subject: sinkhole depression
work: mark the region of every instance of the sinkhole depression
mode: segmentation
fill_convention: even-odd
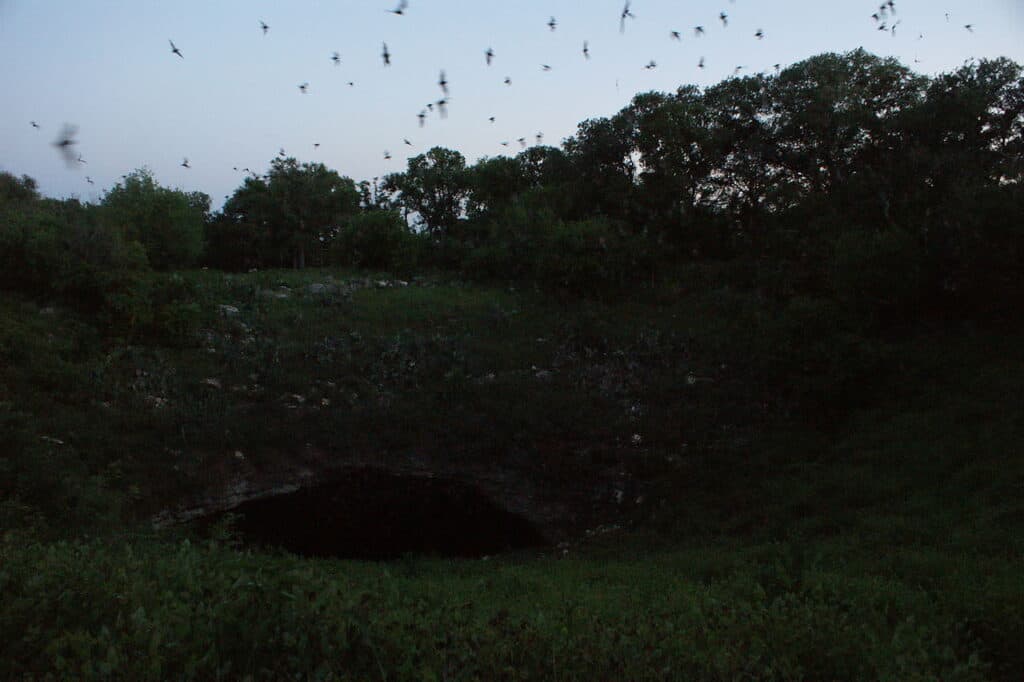
[[[203,519],[201,525],[208,528],[230,516],[229,526],[235,538],[245,546],[283,549],[301,556],[372,560],[396,559],[409,554],[470,558],[544,545],[543,534],[526,519],[501,508],[471,485],[447,479],[396,474],[375,470],[359,470],[290,493],[248,501],[231,509]]]

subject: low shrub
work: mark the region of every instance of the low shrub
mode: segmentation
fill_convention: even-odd
[[[577,295],[598,295],[621,290],[632,284],[652,280],[655,276],[653,260],[641,238],[622,235],[608,221],[593,219],[559,225],[546,235],[540,249],[534,272],[535,278],[544,288],[563,291]]]
[[[205,249],[202,262],[209,267],[234,272],[243,272],[260,266],[266,261],[270,261],[270,234],[267,228],[246,222],[235,222],[219,214],[216,219],[207,222],[205,229]]]
[[[965,605],[945,599],[934,600],[908,583],[797,568],[771,559],[756,569],[735,568],[708,582],[688,578],[682,557],[650,557],[648,565],[578,561],[494,565],[410,563],[407,568],[368,568],[237,552],[218,544],[162,543],[140,540],[113,545],[94,542],[0,544],[0,674],[8,678],[50,674],[81,679],[208,679],[230,677],[254,679],[533,680],[627,679],[634,680],[826,680],[984,680],[993,668],[986,642],[959,626]]]
[[[329,259],[332,264],[406,273],[411,273],[418,264],[421,238],[411,232],[400,215],[392,211],[377,210],[359,213],[347,219],[334,237],[329,248]]]
[[[914,235],[904,230],[890,228],[882,230],[845,231],[835,239],[830,272],[830,283],[836,297],[842,303],[869,315],[907,310],[925,296],[929,281],[929,266],[925,252]]]

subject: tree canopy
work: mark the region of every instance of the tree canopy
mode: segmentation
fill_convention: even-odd
[[[399,195],[397,201],[407,214],[415,213],[417,221],[430,233],[437,234],[450,230],[464,214],[471,186],[465,160],[461,153],[441,147],[434,147],[424,154],[409,158],[406,172],[391,174],[384,179],[384,189]]]
[[[266,176],[247,178],[244,183],[225,204],[223,216],[227,223],[243,226],[253,239],[274,253],[279,263],[304,268],[308,255],[336,233],[347,216],[354,214],[360,207],[360,194],[354,182],[319,163],[300,163],[292,157],[274,159]]]
[[[156,269],[166,269],[192,266],[197,262],[203,251],[203,233],[205,220],[210,208],[209,196],[197,192],[189,193],[160,186],[149,169],[139,169],[129,174],[105,195],[101,203],[103,220],[123,233],[125,239],[143,244],[150,263]]]

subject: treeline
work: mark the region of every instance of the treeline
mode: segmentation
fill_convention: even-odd
[[[445,269],[473,279],[517,281],[578,295],[604,295],[664,281],[694,262],[731,262],[735,278],[777,296],[828,295],[849,303],[894,311],[953,300],[972,307],[1022,299],[1024,262],[1022,250],[1024,91],[1021,66],[1006,59],[976,61],[929,79],[894,61],[860,51],[816,56],[773,74],[730,79],[705,89],[685,85],[673,93],[644,93],[613,117],[586,120],[560,147],[534,146],[513,157],[484,158],[469,166],[459,152],[439,147],[409,159],[406,171],[359,184],[319,164],[276,158],[265,175],[248,177],[218,213],[209,213],[209,198],[160,188],[145,170],[130,175],[95,207],[35,199],[31,180],[5,179],[0,283],[33,286],[48,258],[81,259],[99,268],[182,268],[200,264],[229,270],[316,265],[350,265],[408,273],[423,269]],[[25,204],[27,194],[33,209],[10,211],[11,203]],[[36,243],[41,239],[58,239],[61,248]],[[47,285],[62,290],[72,283],[60,280]]]
[[[585,120],[561,148],[534,147],[513,158],[488,158],[468,167],[458,153],[438,148],[410,160],[407,171],[384,178],[379,205],[397,207],[430,237],[432,262],[480,277],[529,278],[587,293],[606,283],[635,285],[672,272],[678,264],[702,260],[748,260],[778,275],[774,286],[783,293],[829,294],[901,305],[951,293],[976,301],[1021,290],[1022,257],[1024,88],[1021,67],[1005,59],[975,62],[931,79],[915,74],[899,63],[860,51],[819,55],[773,74],[731,79],[704,90],[688,85],[672,93],[645,93],[613,117]]]

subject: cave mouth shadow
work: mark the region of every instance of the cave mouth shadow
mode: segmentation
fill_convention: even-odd
[[[502,509],[473,486],[448,479],[394,474],[366,468],[294,492],[245,502],[234,508],[203,519],[201,527],[208,528],[230,515],[230,527],[236,539],[244,546],[282,549],[303,557],[386,560],[412,555],[471,558],[545,545],[543,534],[525,518]]]

